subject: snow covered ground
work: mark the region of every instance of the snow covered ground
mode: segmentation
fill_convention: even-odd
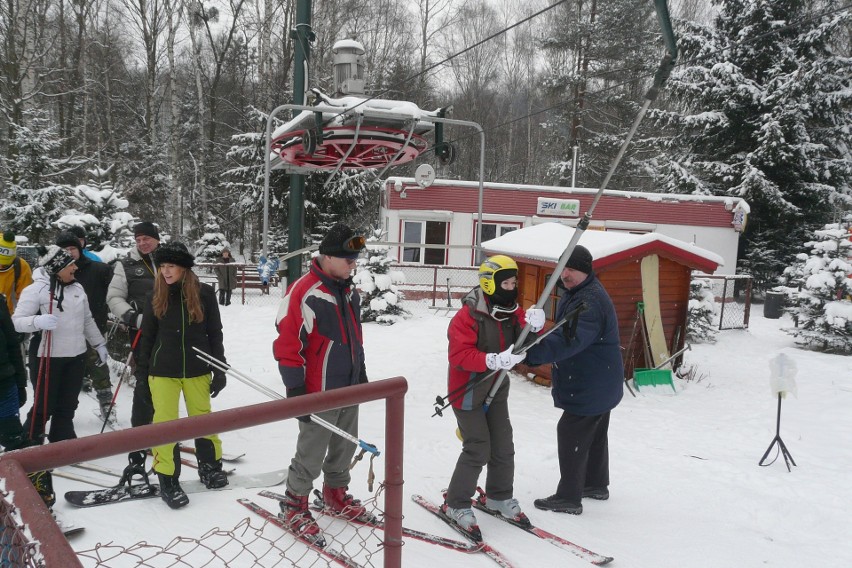
[[[612,416],[610,434],[611,470],[610,501],[586,501],[581,517],[538,511],[531,502],[554,492],[558,477],[555,428],[559,416],[548,390],[513,375],[510,408],[514,425],[517,463],[515,493],[533,523],[591,549],[615,557],[613,566],[637,568],[851,566],[852,552],[849,525],[852,413],[852,358],[800,351],[780,328],[791,321],[764,319],[755,305],[749,330],[724,331],[715,345],[696,345],[686,356],[686,365],[695,365],[700,381],[677,381],[678,394],[660,387],[625,397]],[[456,538],[455,532],[406,499],[417,492],[437,501],[450,476],[460,448],[452,415],[431,418],[435,396],[446,392],[446,316],[426,312],[393,326],[365,325],[368,373],[373,381],[401,375],[410,383],[406,399],[405,526]],[[191,495],[188,507],[174,512],[158,499],[87,509],[71,509],[60,496],[56,509],[87,529],[71,543],[80,552],[108,542],[126,548],[140,542],[163,546],[179,536],[197,540],[214,527],[230,530],[251,514],[234,500],[246,496],[272,509],[275,502],[256,496],[256,490],[231,490]],[[233,366],[283,393],[271,349],[275,306],[233,306],[223,309],[227,355]],[[288,466],[296,436],[295,421],[224,434],[225,452],[247,453],[237,465],[239,473],[263,472]],[[485,538],[519,567],[589,566],[585,561],[483,514],[478,515]],[[769,385],[769,359],[784,352],[798,365],[798,398],[789,397],[783,402],[781,435],[798,466],[789,473],[781,458],[767,468],[757,464],[775,434],[776,403]],[[409,540],[403,550],[403,565],[415,568],[493,566],[493,562],[481,554],[472,556]],[[383,449],[384,403],[363,404],[360,437]],[[214,404],[214,409],[233,408],[264,401],[263,396],[232,378]],[[81,396],[78,435],[94,434],[99,427],[92,413],[94,399]],[[365,459],[355,468],[351,490],[357,497],[368,498]],[[128,424],[131,391],[125,385],[119,395],[119,420]],[[91,486],[56,478],[57,493]],[[123,468],[125,458],[118,456],[103,463]],[[297,563],[307,567],[316,558],[309,554]],[[382,479],[383,459],[376,459],[377,478]],[[231,566],[262,565],[244,559]],[[369,561],[381,567],[380,552]],[[253,526],[263,525],[257,517],[250,518]]]

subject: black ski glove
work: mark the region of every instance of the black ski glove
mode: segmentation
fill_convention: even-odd
[[[303,386],[291,388],[286,389],[287,398],[291,398],[302,395],[306,394],[306,388],[303,384]],[[310,423],[311,421],[310,415],[305,415],[297,417],[297,421],[298,420],[304,423]]]
[[[27,400],[27,391],[25,387],[18,387],[19,404],[19,408],[21,408],[26,404]]]
[[[210,386],[210,396],[214,399],[219,393],[219,392],[225,388],[227,381],[225,372],[221,370],[217,369],[213,371],[212,380]]]

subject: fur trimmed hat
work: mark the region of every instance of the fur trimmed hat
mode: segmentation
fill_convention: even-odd
[[[11,231],[5,231],[0,238],[0,265],[5,266],[11,265],[17,254],[17,245],[15,239],[15,233]]]
[[[590,275],[593,271],[592,262],[593,264],[593,258],[589,250],[581,245],[576,245],[566,265],[567,267]]]
[[[159,265],[165,263],[174,264],[186,268],[192,268],[194,265],[194,256],[190,254],[185,244],[178,241],[162,244],[153,252],[155,262]]]
[[[134,239],[140,235],[145,235],[150,237],[159,241],[160,237],[158,229],[153,223],[145,221],[136,224],[133,228]]]
[[[39,247],[39,264],[48,274],[52,276],[56,275],[69,265],[75,262],[71,255],[62,248],[56,245],[51,245],[48,247]]]
[[[353,229],[342,223],[338,223],[331,227],[319,245],[319,253],[324,255],[352,259],[357,258],[365,245],[364,237],[355,235]]]

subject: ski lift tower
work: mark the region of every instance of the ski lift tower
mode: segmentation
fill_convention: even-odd
[[[430,148],[425,136],[435,133],[435,144],[431,147],[439,161],[446,165],[454,160],[456,153],[455,146],[443,141],[442,125],[446,124],[476,128],[480,136],[480,161],[479,228],[481,224],[485,146],[484,129],[477,123],[447,118],[449,107],[426,112],[412,102],[366,97],[364,91],[363,46],[353,38],[335,42],[333,47],[336,96],[332,97],[315,88],[303,92],[294,72],[294,104],[281,105],[272,111],[267,119],[265,143],[263,251],[268,254],[269,177],[271,169],[281,169],[290,173],[288,282],[294,282],[301,274],[301,260],[298,252],[303,250],[304,204],[304,174],[319,171],[330,172],[326,187],[341,170],[380,170],[375,178],[380,179],[390,167],[410,162]],[[296,111],[293,118],[272,132],[272,122],[276,114],[285,110]],[[295,34],[308,33],[313,36],[308,24],[302,26],[298,12]],[[307,65],[296,57],[295,66],[303,74]],[[303,99],[310,97],[313,104],[307,105],[298,100],[301,93]]]

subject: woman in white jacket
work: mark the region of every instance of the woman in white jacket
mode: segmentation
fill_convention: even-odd
[[[33,405],[27,417],[24,428],[35,442],[43,439],[46,420],[51,419],[51,427],[47,437],[50,442],[76,438],[73,421],[82,384],[85,365],[86,341],[95,348],[103,365],[107,362],[106,342],[93,320],[85,291],[74,279],[75,266],[73,258],[63,249],[53,245],[43,250],[39,262],[40,267],[33,273],[34,282],[22,291],[13,319],[17,332],[42,332],[37,359],[30,362],[30,380],[34,389]]]

